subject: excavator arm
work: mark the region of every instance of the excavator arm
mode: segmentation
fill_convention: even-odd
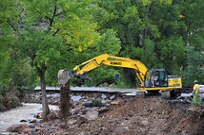
[[[107,54],[103,54],[101,55],[93,58],[78,65],[73,68],[73,70],[69,70],[65,69],[66,70],[60,70],[58,73],[58,80],[60,85],[64,85],[72,78],[76,76],[78,76],[82,78],[86,78],[86,73],[87,73],[100,66],[105,66],[120,67],[133,69],[136,71],[136,75],[138,78],[140,82],[142,87],[139,88],[139,90],[144,90],[149,92],[153,92],[164,91],[162,92],[165,98],[166,97],[170,97],[170,91],[174,90],[175,89],[180,89],[182,88],[182,84],[181,77],[177,76],[167,75],[165,69],[154,69],[148,70],[146,66],[141,62],[137,60],[133,60],[129,58],[125,58],[113,56],[111,56]],[[166,91],[169,94],[165,95]]]
[[[128,68],[136,70],[136,75],[138,78],[142,86],[144,86],[144,83],[145,75],[148,69],[146,67],[143,63],[137,60],[133,60],[129,58],[125,58],[119,57],[111,56],[107,54],[102,54],[102,55],[95,57],[74,67],[75,74],[80,76],[100,66],[106,66],[121,67]]]

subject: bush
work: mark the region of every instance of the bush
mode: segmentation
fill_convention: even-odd
[[[0,93],[0,111],[5,111],[6,109],[6,107],[4,105],[4,98]]]
[[[202,104],[202,99],[198,96],[200,95],[194,95],[192,101],[191,100],[191,105],[196,106],[201,106]]]
[[[98,98],[96,100],[95,98],[92,102],[93,106],[96,107],[100,107],[102,104],[102,100]]]
[[[5,96],[6,94],[7,89],[5,85],[0,84],[0,94],[1,96]]]
[[[18,97],[16,96],[8,96],[10,97],[7,96],[4,101],[4,104],[7,109],[15,108],[16,107],[20,105],[20,101]]]

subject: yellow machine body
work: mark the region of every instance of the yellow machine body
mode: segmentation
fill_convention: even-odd
[[[76,66],[75,66],[73,70],[75,71],[76,75],[82,75],[100,66],[109,66],[127,68],[133,69],[136,71],[136,75],[139,80],[141,85],[138,89],[143,90],[152,91],[150,90],[157,91],[159,90],[164,91],[170,91],[174,89],[178,89],[182,88],[182,82],[180,77],[176,76],[169,76],[167,75],[165,70],[163,69],[154,69],[148,70],[146,66],[141,62],[138,60],[133,60],[129,58],[125,58],[113,56],[111,56],[107,54],[102,54],[102,55],[95,57]],[[154,83],[156,76],[158,81],[155,82]]]

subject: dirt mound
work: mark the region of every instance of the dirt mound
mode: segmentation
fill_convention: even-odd
[[[165,100],[158,98],[148,98],[146,99],[134,99],[128,102],[120,104],[114,109],[108,112],[101,117],[94,121],[87,123],[82,124],[79,128],[74,128],[68,133],[73,134],[99,134],[103,135],[107,134],[116,135],[122,135],[126,134],[131,135],[164,134],[170,134],[168,135],[177,134],[200,134],[204,133],[201,131],[203,122],[202,113],[200,113],[198,117],[196,109],[193,111],[186,108],[186,105],[181,104],[175,105],[171,105]]]
[[[200,135],[204,133],[204,117],[203,108],[192,108],[187,104],[183,104],[179,103],[175,104],[170,103],[166,100],[159,98],[146,98],[144,99],[135,98],[131,99],[123,99],[123,101],[116,105],[111,106],[109,111],[104,113],[100,114],[98,118],[94,120],[88,120],[83,117],[77,116],[74,120],[72,115],[68,121],[69,125],[68,128],[61,128],[61,121],[58,119],[51,121],[46,122],[39,125],[40,129],[37,133],[48,134],[56,134],[79,135],[93,135],[97,134],[102,135],[161,135],[165,134],[169,135],[176,134],[189,135],[200,134]]]

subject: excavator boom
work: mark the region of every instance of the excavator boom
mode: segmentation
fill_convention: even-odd
[[[98,56],[87,61],[82,63],[82,64],[75,66],[73,70],[77,72],[75,73],[78,75],[82,75],[98,67],[99,66],[103,66],[101,65],[108,66],[119,67],[130,68],[136,70],[136,75],[140,81],[141,85],[144,86],[144,83],[145,75],[148,69],[146,67],[143,63],[137,60],[133,60],[128,58],[123,58],[119,57],[111,56],[107,54],[103,54],[103,55]]]

